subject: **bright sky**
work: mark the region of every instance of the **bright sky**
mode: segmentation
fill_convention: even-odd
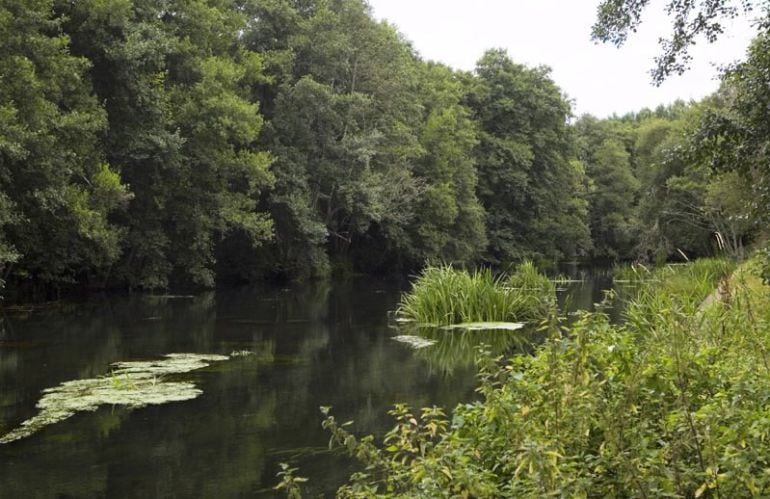
[[[638,33],[632,34],[620,50],[609,44],[597,45],[590,40],[590,32],[599,0],[439,0],[369,0],[376,18],[385,19],[395,25],[425,59],[436,60],[459,69],[472,70],[484,51],[490,48],[505,48],[515,62],[532,66],[544,64],[552,68],[552,78],[574,102],[573,109],[576,115],[587,113],[600,117],[629,112],[672,102],[677,99],[699,99],[717,90],[718,67],[742,57],[754,32],[747,19],[738,19],[727,25],[726,34],[715,44],[699,43],[691,52],[694,57],[693,68],[682,76],[672,76],[660,87],[653,87],[649,73],[659,52],[658,39],[670,33],[670,21],[664,13],[665,0],[652,0]]]

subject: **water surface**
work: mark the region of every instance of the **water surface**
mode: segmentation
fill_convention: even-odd
[[[429,348],[416,350],[391,338],[400,333],[388,326],[388,311],[395,309],[403,284],[360,279],[339,283],[281,289],[245,288],[187,297],[130,296],[105,298],[29,312],[7,312],[0,316],[0,433],[6,433],[37,413],[35,406],[43,390],[66,381],[108,375],[114,362],[153,359],[175,352],[227,355],[239,351],[253,352],[180,376],[182,380],[194,382],[204,393],[193,400],[136,409],[104,406],[46,427],[29,437],[0,446],[0,497],[273,497],[278,463],[285,461],[301,468],[300,475],[309,477],[308,494],[332,495],[353,469],[349,458],[327,449],[329,436],[320,426],[319,405],[330,405],[339,420],[354,420],[356,433],[383,435],[393,424],[386,412],[398,401],[418,407],[436,405],[448,407],[475,399],[475,373],[467,341],[432,352]],[[585,281],[568,285],[559,298],[571,308],[588,308],[602,297],[603,279],[572,273]]]

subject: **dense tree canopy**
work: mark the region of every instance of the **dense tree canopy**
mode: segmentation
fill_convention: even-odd
[[[91,65],[87,59],[71,54],[68,49],[69,37],[61,32],[61,19],[51,16],[52,1],[5,1],[0,8],[0,63],[4,77],[0,79],[0,253],[0,269],[4,270],[4,280],[14,275],[30,283],[45,282],[57,286],[80,279],[88,280],[114,263],[119,256],[122,230],[107,219],[111,212],[124,206],[131,196],[112,165],[108,163],[101,137],[107,126],[107,116],[93,92],[87,76]]]
[[[46,295],[62,286],[157,288],[212,285],[218,280],[246,280],[270,277],[298,278],[325,275],[336,267],[373,273],[415,269],[431,259],[467,265],[483,261],[506,262],[526,257],[551,258],[583,254],[591,245],[586,221],[588,196],[584,166],[570,157],[569,106],[545,69],[517,65],[502,51],[487,52],[473,75],[421,60],[392,26],[375,20],[362,0],[105,0],[86,2],[11,0],[1,8],[3,78],[0,82],[0,275],[13,289]]]
[[[489,254],[492,259],[505,262],[538,255],[554,257],[574,254],[590,245],[588,233],[585,229],[585,203],[580,197],[582,171],[569,162],[570,144],[565,124],[570,110],[559,89],[549,78],[547,68],[530,69],[514,63],[503,51],[493,50],[486,53],[478,63],[476,70],[477,76],[468,95],[468,102],[480,127],[480,142],[478,146],[479,196],[487,212],[487,225],[490,241]]]
[[[114,287],[148,289],[213,286],[216,282],[324,276],[335,270],[384,273],[418,269],[427,261],[504,265],[526,258],[551,259],[583,257],[657,260],[724,250],[737,254],[757,235],[756,217],[765,215],[770,184],[764,165],[766,116],[767,62],[766,37],[758,38],[748,60],[727,72],[721,92],[700,104],[681,103],[602,121],[586,115],[570,124],[571,106],[545,67],[520,66],[502,50],[487,51],[470,74],[422,60],[391,24],[375,21],[363,0],[103,0],[88,2],[7,0],[0,9],[0,131],[0,282],[20,296],[45,298],[61,289]],[[594,36],[620,42],[638,23],[645,2],[604,2]],[[702,20],[685,29],[718,34],[717,19],[737,9],[724,1],[671,11]]]
[[[268,216],[255,210],[260,191],[270,185],[269,156],[254,146],[262,126],[257,103],[249,101],[251,86],[263,79],[260,55],[241,48],[238,33],[246,24],[246,18],[237,11],[233,2],[182,2],[112,0],[94,3],[60,3],[56,13],[66,19],[65,27],[72,39],[72,51],[92,61],[91,73],[95,89],[107,112],[109,128],[105,141],[109,162],[117,167],[134,196],[122,221],[126,228],[123,257],[117,274],[131,285],[148,288],[167,287],[171,278],[200,285],[212,285],[215,280],[211,270],[215,234],[222,238],[233,231],[241,231],[256,245],[270,236],[271,226]]]
[[[737,162],[717,168],[720,156],[725,150],[715,144],[722,139],[714,135],[726,129],[716,126],[718,116],[735,115],[718,95],[698,103],[677,102],[669,106],[605,120],[583,115],[573,126],[578,159],[585,165],[589,181],[589,216],[595,258],[634,259],[655,262],[722,252],[741,258],[747,243],[758,239],[758,204],[754,199],[760,183],[742,174]]]

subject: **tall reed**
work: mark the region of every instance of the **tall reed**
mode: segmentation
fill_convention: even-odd
[[[541,318],[555,308],[555,287],[546,277],[538,273],[532,264],[528,262],[523,264],[511,275],[494,275],[488,268],[471,272],[454,268],[450,265],[427,267],[416,280],[411,291],[403,296],[397,312],[400,318],[426,325],[447,325],[474,322],[501,322],[524,321]]]

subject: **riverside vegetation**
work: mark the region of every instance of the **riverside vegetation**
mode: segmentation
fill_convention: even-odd
[[[605,119],[572,115],[571,105],[546,68],[519,65],[502,49],[487,50],[470,73],[423,60],[395,26],[375,20],[364,0],[5,0],[0,9],[0,290],[7,301],[52,299],[67,291],[102,289],[149,290],[211,288],[220,283],[326,277],[333,271],[379,274],[419,270],[430,260],[505,269],[512,262],[586,258],[653,263],[725,254],[740,261],[748,245],[763,245],[770,216],[770,105],[770,13],[765,2],[739,2],[760,15],[756,35],[743,60],[724,69],[717,92],[697,102],[680,102]],[[401,306],[399,317],[434,327],[462,326],[449,334],[459,341],[436,344],[464,362],[478,341],[477,321],[504,321],[509,329],[550,316],[540,327],[547,337],[534,353],[501,362],[489,349],[479,351],[481,402],[458,407],[450,420],[441,409],[393,409],[398,424],[381,449],[370,438],[358,439],[329,415],[325,424],[336,440],[366,463],[340,496],[598,496],[615,495],[713,497],[768,496],[767,400],[768,342],[768,293],[760,279],[770,277],[770,250],[725,279],[730,265],[713,259],[651,272],[629,266],[625,324],[611,324],[603,313],[584,314],[568,326],[552,316],[552,288],[526,264],[507,277],[429,267]],[[716,38],[723,30],[717,19],[737,13],[736,1],[671,2],[667,11],[676,21],[654,77],[683,70],[694,35]],[[639,23],[647,0],[607,0],[600,3],[594,37],[620,44]],[[139,405],[119,379],[96,378],[85,384],[95,397],[83,409],[118,400]],[[300,480],[289,465],[281,471],[281,487],[298,496]],[[52,390],[43,405],[69,391],[75,384]],[[512,334],[489,346],[507,349]]]
[[[404,295],[397,311],[399,319],[423,325],[444,326],[486,322],[490,323],[523,322],[543,317],[555,311],[555,286],[547,277],[539,273],[531,262],[524,262],[511,275],[501,274],[496,276],[488,269],[473,271],[457,270],[450,266],[429,266],[420,274],[409,293]]]
[[[570,102],[545,68],[519,65],[503,50],[490,50],[481,55],[473,72],[458,71],[423,59],[393,25],[375,20],[364,0],[102,0],[90,2],[6,0],[0,10],[0,170],[0,289],[7,301],[51,299],[69,291],[101,289],[148,290],[210,288],[216,284],[271,279],[306,279],[328,276],[332,270],[373,274],[417,271],[429,260],[504,268],[512,262],[581,258],[657,261],[713,255],[719,249],[740,257],[746,244],[761,240],[770,182],[763,160],[768,138],[766,106],[754,105],[768,100],[768,35],[760,32],[742,62],[724,71],[720,90],[699,102],[682,102],[605,119],[571,116]],[[646,2],[602,2],[595,37],[620,41]],[[704,12],[704,20],[730,11]]]
[[[333,444],[342,446],[365,465],[338,491],[339,497],[616,497],[764,497],[770,493],[770,302],[770,289],[760,280],[762,261],[756,257],[733,272],[734,265],[725,260],[710,259],[656,269],[630,299],[623,324],[611,324],[602,312],[584,313],[572,326],[554,325],[547,340],[532,354],[502,360],[480,349],[478,359],[481,401],[457,406],[449,418],[440,408],[425,408],[416,412],[400,404],[391,412],[397,423],[379,446],[372,437],[358,438],[323,407]],[[294,480],[296,470],[288,469],[280,486],[299,494],[299,486]],[[718,287],[719,300],[706,299]]]
[[[513,350],[528,351],[538,333],[534,323],[556,314],[556,287],[548,277],[538,271],[530,261],[517,266],[511,274],[494,274],[489,268],[472,272],[447,265],[426,267],[416,279],[410,292],[403,295],[396,313],[396,324],[400,334],[393,339],[413,345],[416,356],[425,360],[432,370],[448,374],[459,366],[473,366],[476,348],[482,344],[495,353],[509,352]]]

